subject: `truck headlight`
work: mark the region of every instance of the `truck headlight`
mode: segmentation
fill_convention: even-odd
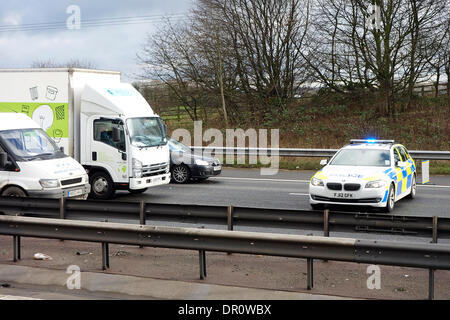
[[[318,179],[313,177],[311,180],[311,185],[316,186],[324,186],[324,184],[323,180]]]
[[[202,166],[208,166],[209,164],[207,161],[199,159],[196,159],[195,162],[197,165]]]
[[[133,176],[136,178],[141,178],[142,176],[142,162],[135,158],[132,159],[132,164]]]
[[[366,184],[365,188],[381,188],[385,186],[386,186],[386,182],[382,180],[374,180],[376,181],[371,181]]]
[[[39,182],[43,188],[56,188],[60,187],[60,184],[58,180],[56,179],[40,179]]]

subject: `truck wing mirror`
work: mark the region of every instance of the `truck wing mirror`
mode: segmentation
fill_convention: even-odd
[[[164,136],[167,137],[168,131],[167,124],[164,123],[163,125],[164,129]]]
[[[327,163],[327,159],[323,159],[320,161],[320,165],[325,166]]]
[[[0,153],[0,168],[5,168],[7,164],[7,153]]]
[[[112,136],[112,140],[117,143],[118,142],[120,142],[120,129],[117,127],[113,127]]]

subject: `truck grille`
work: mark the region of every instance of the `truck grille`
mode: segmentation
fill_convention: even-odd
[[[62,179],[61,184],[62,186],[66,186],[80,183],[82,182],[82,178],[73,178],[75,179],[63,180]]]
[[[154,176],[166,173],[169,165],[166,161],[165,163],[161,163],[148,166],[144,166],[142,169],[143,177],[147,177]]]

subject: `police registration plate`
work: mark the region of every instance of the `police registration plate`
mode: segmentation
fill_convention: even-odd
[[[337,198],[353,198],[353,194],[351,193],[334,193],[334,197]]]

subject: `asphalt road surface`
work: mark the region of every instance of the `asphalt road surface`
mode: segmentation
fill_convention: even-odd
[[[309,180],[314,173],[313,171],[291,171],[283,170],[274,176],[261,176],[259,169],[229,169],[225,168],[220,176],[211,178],[202,182],[195,181],[182,185],[172,183],[168,185],[151,188],[141,195],[132,195],[127,192],[118,192],[115,200],[124,201],[131,201],[142,200],[153,203],[191,204],[217,205],[288,209],[311,209],[308,200],[308,186]],[[431,176],[429,185],[418,185],[417,198],[412,200],[403,199],[396,203],[393,215],[410,215],[450,217],[450,176]],[[377,212],[376,210],[362,207],[348,207],[336,207],[341,211]],[[417,182],[421,181],[420,175]]]

